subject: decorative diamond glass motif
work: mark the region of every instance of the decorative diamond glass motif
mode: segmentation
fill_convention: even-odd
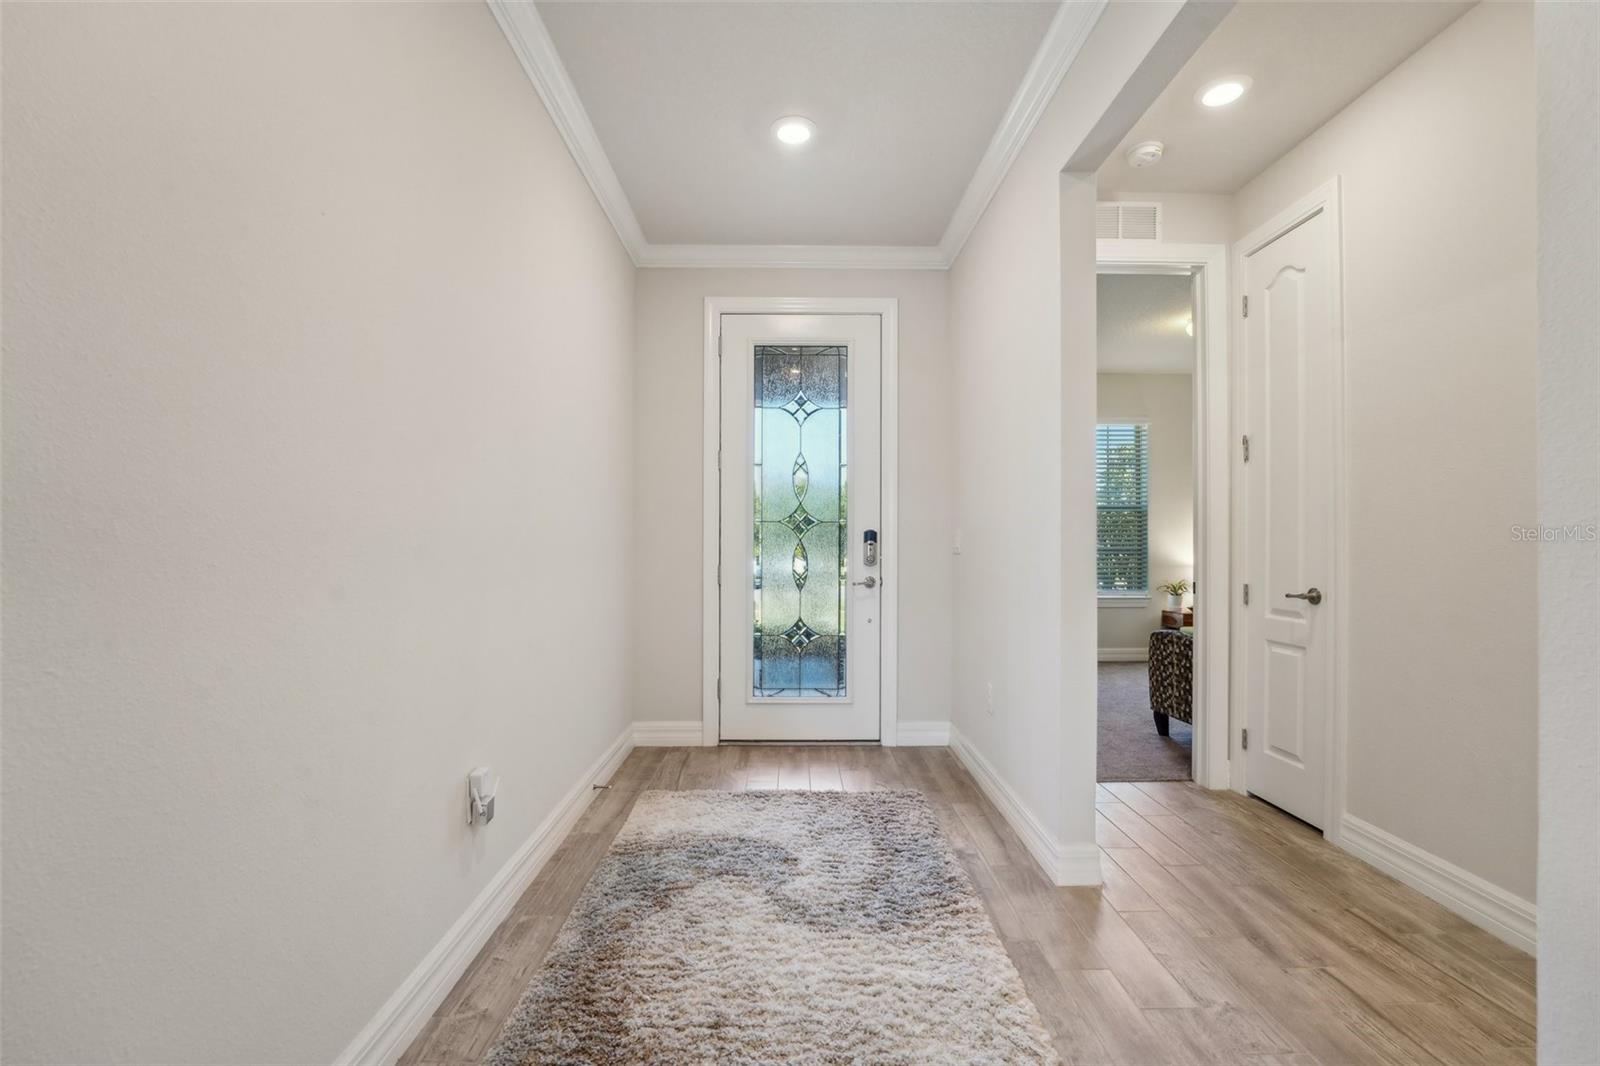
[[[847,695],[846,622],[848,599],[846,417],[847,350],[845,346],[759,345],[754,348],[753,693],[756,698],[842,698]]]
[[[797,621],[784,632],[783,636],[787,639],[797,648],[802,648],[822,636],[802,621]]]
[[[818,524],[818,520],[803,510],[798,509],[782,520],[795,534],[799,539],[808,530]]]
[[[803,390],[780,408],[796,420],[798,424],[803,424],[808,417],[821,408],[807,398]]]

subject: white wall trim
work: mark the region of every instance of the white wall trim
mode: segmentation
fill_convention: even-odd
[[[970,235],[1096,23],[1108,0],[1061,4],[1013,98],[936,246],[730,245],[652,244],[648,241],[535,5],[527,0],[485,0],[628,254],[637,267],[777,268],[948,269]]]
[[[764,245],[740,245],[648,244],[635,257],[636,265],[646,268],[779,268],[944,270],[950,263],[936,246]]]
[[[939,245],[947,266],[955,261],[1060,85],[1107,4],[1107,0],[1061,4],[971,180],[949,222]]]
[[[880,631],[880,743],[889,747],[899,743],[898,714],[898,669],[899,509],[898,417],[899,383],[898,298],[875,301],[882,307],[880,369],[880,512],[882,549],[880,563],[880,604],[883,624]]]
[[[633,747],[633,728],[625,729],[569,789],[556,806],[498,872],[335,1061],[340,1066],[383,1066],[396,1060],[426,1024],[484,944],[510,913],[516,902],[572,828],[593,796],[592,784],[609,780]]]
[[[1127,647],[1125,648],[1100,648],[1097,652],[1097,662],[1148,662],[1148,647]]]
[[[898,724],[896,743],[900,746],[949,746],[951,735],[951,722],[942,720],[926,720],[924,721],[903,721]]]
[[[628,199],[534,4],[525,0],[486,0],[489,8],[545,106],[574,159],[631,258],[637,266],[647,242]]]
[[[1343,849],[1433,899],[1461,917],[1511,945],[1531,954],[1535,953],[1537,938],[1537,905],[1495,885],[1474,874],[1354,816],[1343,815],[1339,844]]]
[[[1195,577],[1197,586],[1205,591],[1195,597],[1195,652],[1200,674],[1195,691],[1193,774],[1196,782],[1206,788],[1226,788],[1230,782],[1230,745],[1235,734],[1230,685],[1231,640],[1230,617],[1234,580],[1231,570],[1232,512],[1229,501],[1234,445],[1234,398],[1227,245],[1105,239],[1096,241],[1097,273],[1194,272],[1198,283],[1194,404]],[[1147,659],[1148,648],[1140,649],[1139,660]]]
[[[987,760],[952,724],[950,728],[950,746],[952,751],[1017,834],[1055,886],[1099,885],[1102,881],[1098,846],[1093,842],[1065,843],[1056,839]]]
[[[1108,609],[1148,609],[1152,603],[1149,596],[1128,596],[1102,593],[1097,596],[1097,604],[1099,608]]]
[[[721,431],[719,338],[722,314],[844,314],[879,315],[881,322],[881,493],[880,522],[882,626],[880,630],[880,744],[893,747],[898,741],[898,410],[898,298],[889,297],[706,297],[703,368],[702,497],[702,745],[720,743],[720,702],[717,690],[720,673],[720,599],[717,579],[720,551],[720,474],[717,455]]]
[[[678,746],[703,746],[703,724],[700,719],[668,721],[655,720],[634,722],[632,736],[634,745],[639,747]]]
[[[703,721],[698,720],[651,720],[634,722],[632,733],[633,744],[637,747],[680,746],[703,746]],[[951,724],[943,720],[920,720],[898,722],[895,743],[901,746],[947,746],[950,742]]]
[[[720,588],[718,579],[720,564],[720,520],[721,484],[719,455],[721,428],[720,319],[721,305],[708,298],[705,302],[705,345],[703,365],[702,473],[702,745],[713,746],[720,742]]]

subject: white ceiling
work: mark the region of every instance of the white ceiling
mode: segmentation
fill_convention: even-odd
[[[1119,191],[1232,193],[1310,134],[1471,7],[1472,3],[1386,2],[1291,2],[1240,2],[1208,38],[1123,141],[1099,172],[1100,187]],[[1221,77],[1242,74],[1254,79],[1250,90],[1235,104],[1215,109],[1202,107],[1194,98],[1202,88]],[[1132,145],[1152,139],[1165,143],[1165,157],[1155,166],[1133,170],[1124,160]]]
[[[1099,276],[1097,298],[1098,368],[1101,373],[1194,373],[1194,341],[1185,328],[1192,316],[1191,281],[1188,275],[1122,274]]]
[[[538,11],[646,240],[654,244],[863,245],[929,246],[938,244],[1040,46],[1058,6],[1055,2],[847,3],[544,3]],[[814,120],[818,134],[805,148],[785,150],[769,133],[773,120],[794,113]]]

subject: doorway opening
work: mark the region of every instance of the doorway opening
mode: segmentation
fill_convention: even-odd
[[[1098,781],[1192,780],[1211,788],[1228,786],[1229,569],[1228,418],[1230,401],[1226,341],[1226,251],[1224,247],[1103,238],[1098,243],[1096,484],[1097,488],[1098,728]]]
[[[1177,267],[1172,273],[1101,274],[1096,281],[1098,334],[1096,460],[1098,642],[1098,781],[1188,780],[1192,778],[1195,562],[1193,278]]]

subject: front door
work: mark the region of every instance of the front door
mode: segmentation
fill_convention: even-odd
[[[721,316],[720,565],[720,737],[724,740],[877,740],[880,734],[879,683],[881,574],[879,562],[881,319],[878,315],[726,315]]]
[[[1335,371],[1332,236],[1326,211],[1320,211],[1245,258],[1246,398],[1245,535],[1249,602],[1245,609],[1247,730],[1246,781],[1249,791],[1320,829],[1327,821],[1328,721],[1332,673],[1332,612],[1336,605],[1329,603],[1333,565],[1334,414],[1339,385]]]

